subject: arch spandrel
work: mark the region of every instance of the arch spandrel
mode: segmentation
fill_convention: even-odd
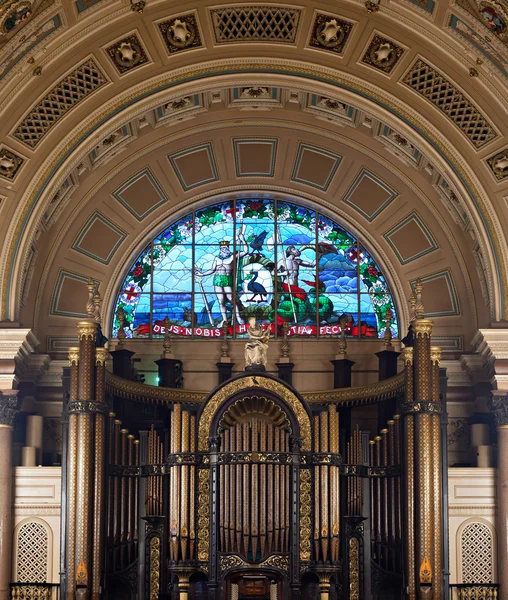
[[[289,387],[275,378],[269,377],[261,373],[261,374],[241,376],[225,384],[207,398],[199,415],[198,436],[198,450],[204,452],[208,451],[208,443],[210,435],[212,435],[211,428],[214,418],[225,401],[233,396],[244,393],[247,395],[251,393],[257,395],[262,394],[263,390],[266,390],[284,401],[294,413],[299,426],[302,445],[302,451],[311,451],[312,444],[311,423],[308,411],[302,399]]]

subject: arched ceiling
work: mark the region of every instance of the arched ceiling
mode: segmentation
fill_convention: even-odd
[[[30,11],[12,0],[0,0],[0,224],[2,235],[1,318],[33,327],[47,351],[58,353],[74,335],[76,318],[84,313],[87,277],[96,279],[109,306],[125,268],[155,230],[189,206],[232,193],[265,193],[317,203],[358,234],[386,271],[400,305],[402,326],[407,324],[406,300],[413,280],[421,276],[427,285],[426,312],[435,318],[437,341],[451,352],[467,350],[476,329],[507,318],[506,292],[508,167],[506,92],[508,52],[502,20],[489,27],[492,10],[505,19],[503,0],[485,10],[485,3],[382,0],[379,6],[361,2],[309,2],[284,5],[195,3],[148,1],[140,13],[124,1],[33,2]]]

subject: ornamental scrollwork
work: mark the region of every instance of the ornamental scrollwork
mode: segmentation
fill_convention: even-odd
[[[222,555],[219,560],[219,568],[222,573],[230,569],[241,566],[248,566],[249,564],[243,559],[236,555]]]
[[[401,407],[401,414],[418,413],[423,413],[442,414],[442,406],[441,402],[419,401],[421,402],[411,402],[403,403]]]
[[[12,391],[5,391],[0,394],[0,424],[12,427],[14,422],[15,417],[19,409],[19,402],[17,394],[18,394],[17,389]]]
[[[108,414],[108,408],[106,403],[90,400],[73,400],[69,402],[68,411],[70,413],[99,413]]]
[[[489,400],[488,407],[491,412],[493,412],[497,428],[498,427],[502,427],[508,425],[508,395],[492,395],[491,399]]]
[[[311,475],[309,470],[305,469],[300,471],[300,510],[299,508],[300,524],[299,540],[300,548],[300,560],[303,562],[310,561],[311,555]]]
[[[258,566],[262,567],[269,566],[277,569],[281,571],[287,572],[289,569],[289,557],[284,555],[271,555]]]
[[[210,517],[209,499],[210,489],[210,474],[208,469],[200,469],[198,472],[198,560],[202,562],[208,562],[209,556],[209,539]]]

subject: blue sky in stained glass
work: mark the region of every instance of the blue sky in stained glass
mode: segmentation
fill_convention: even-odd
[[[288,321],[291,335],[329,335],[331,327],[345,318],[347,334],[377,337],[384,335],[386,309],[393,310],[392,333],[398,335],[395,309],[386,280],[370,254],[338,223],[310,208],[295,203],[264,198],[245,198],[207,206],[184,216],[168,226],[135,260],[121,286],[115,310],[122,308],[125,313],[127,336],[162,335],[161,324],[168,317],[175,335],[210,337],[221,335],[220,327],[225,318],[232,324],[232,335],[245,336],[245,324],[250,316],[272,327],[272,333],[280,335],[282,323]],[[118,333],[118,319],[114,318],[113,335]]]

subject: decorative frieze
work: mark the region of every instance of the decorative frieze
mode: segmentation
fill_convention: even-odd
[[[1,392],[0,399],[0,426],[6,426],[11,427],[13,426],[15,417],[19,409],[18,390],[9,390]]]

